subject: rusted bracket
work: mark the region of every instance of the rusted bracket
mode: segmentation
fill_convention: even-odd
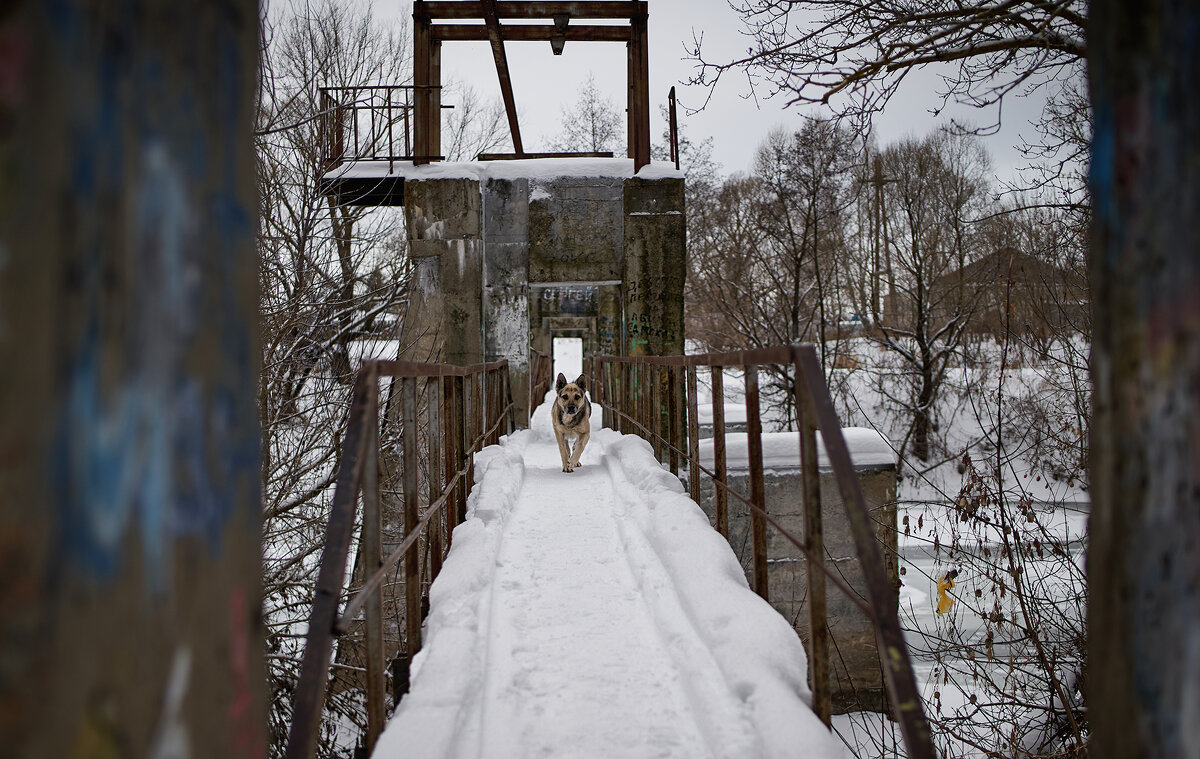
[[[481,4],[490,44],[492,49],[512,137],[514,152],[519,156],[524,154],[515,103],[500,24],[497,16],[495,0],[484,0]]]

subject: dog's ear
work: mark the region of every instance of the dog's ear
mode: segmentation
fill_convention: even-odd
[[[574,382],[579,386],[580,390],[586,392],[587,389],[586,384],[586,379],[585,375],[581,374]]]
[[[563,373],[559,372],[555,385],[556,392],[561,391],[562,389],[567,383],[566,379]]]

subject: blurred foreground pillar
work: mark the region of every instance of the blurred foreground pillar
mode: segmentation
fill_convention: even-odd
[[[251,134],[258,52],[256,3],[246,0],[186,0],[103,3],[88,0],[0,3],[0,754],[30,759],[73,757],[264,757],[265,708],[260,601],[259,436],[255,399],[258,374],[255,173]]]
[[[1146,4],[1101,0],[1090,4],[1090,79],[1095,118],[1091,178],[1095,215],[1090,274],[1094,312],[1093,378],[1095,387],[1091,455],[1093,505],[1088,563],[1090,589],[1088,695],[1092,759],[1165,759],[1200,756],[1200,330],[1200,56],[1197,43],[1200,5],[1188,0],[1162,0]]]

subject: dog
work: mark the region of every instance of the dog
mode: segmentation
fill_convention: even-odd
[[[570,473],[580,465],[579,460],[590,437],[590,425],[591,405],[586,396],[586,379],[582,374],[574,382],[568,383],[564,375],[559,373],[555,384],[556,396],[552,412],[552,424],[562,460],[562,472]],[[573,451],[569,445],[570,440],[575,442]]]

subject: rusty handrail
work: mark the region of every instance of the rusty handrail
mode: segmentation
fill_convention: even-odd
[[[529,410],[531,416],[534,409],[542,403],[553,381],[552,374],[552,357],[548,354],[531,347],[530,352],[531,356],[529,379],[530,383]]]
[[[310,759],[315,753],[327,685],[334,638],[344,633],[364,610],[367,640],[367,750],[372,749],[384,725],[384,668],[382,626],[382,579],[402,558],[405,562],[407,650],[410,659],[420,647],[422,596],[421,570],[416,546],[421,535],[429,536],[432,575],[436,576],[449,545],[453,527],[465,519],[466,496],[472,484],[474,455],[486,445],[498,442],[501,426],[512,432],[507,360],[464,367],[395,361],[368,361],[360,368],[355,381],[347,429],[339,460],[339,470],[295,697],[285,756],[289,759]],[[394,377],[401,381],[401,437],[405,540],[385,559],[381,556],[378,475],[379,431],[379,378]],[[363,552],[369,576],[340,617],[337,612],[344,589],[347,562],[360,493],[363,500]],[[431,505],[418,515],[417,466],[418,441],[416,380],[425,379],[432,391],[425,395],[424,408],[431,424],[425,437]],[[445,511],[444,533],[427,529],[435,516]]]
[[[320,105],[320,161],[327,173],[345,162],[360,161],[388,161],[390,171],[397,160],[414,160],[410,123],[414,106],[414,85],[355,85],[351,86],[323,86],[318,88],[318,101]]]
[[[815,712],[829,726],[831,719],[828,662],[828,638],[822,573],[848,598],[867,613],[873,624],[886,688],[910,759],[934,759],[935,754],[906,644],[902,638],[895,591],[888,579],[863,497],[814,346],[796,345],[728,353],[661,357],[593,356],[588,359],[594,396],[622,432],[639,432],[651,442],[661,461],[664,448],[669,455],[672,472],[678,474],[679,459],[688,462],[690,495],[699,502],[699,472],[711,477],[717,502],[717,529],[728,539],[727,512],[723,501],[730,492],[750,508],[753,580],[755,589],[767,599],[765,526],[768,522],[808,557],[810,654]],[[794,401],[799,425],[803,506],[806,536],[803,542],[782,528],[766,511],[763,484],[761,426],[758,422],[757,367],[765,365],[791,365],[797,378]],[[869,604],[864,604],[843,580],[825,566],[820,507],[820,485],[815,434],[819,429],[840,491],[862,570]],[[729,488],[725,478],[722,370],[727,367],[745,369],[748,429],[747,440],[751,494],[749,499]],[[714,439],[714,471],[704,468],[699,461],[696,372],[701,367],[711,368],[713,381]],[[679,368],[687,371],[684,395],[689,428],[687,444],[679,427]],[[667,416],[667,436],[662,435],[664,405]],[[667,399],[661,398],[664,378]]]

